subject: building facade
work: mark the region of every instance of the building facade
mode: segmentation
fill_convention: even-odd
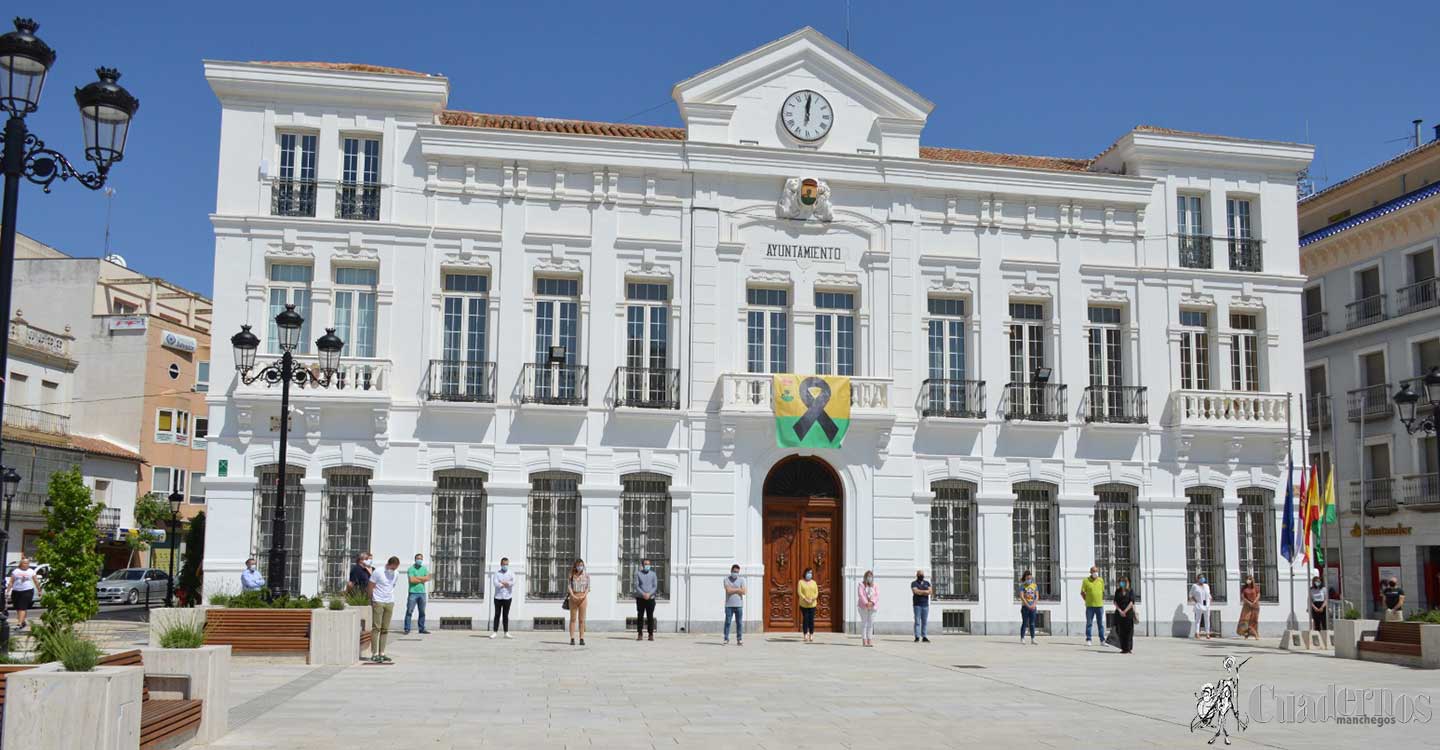
[[[1407,609],[1440,608],[1440,514],[1440,463],[1434,435],[1409,434],[1392,398],[1408,382],[1425,398],[1419,378],[1440,364],[1440,290],[1436,276],[1440,237],[1440,134],[1435,139],[1302,200],[1299,206],[1301,269],[1309,279],[1303,295],[1307,407],[1312,463],[1335,466],[1338,519],[1323,531],[1331,588],[1367,612],[1379,609],[1379,580],[1396,577],[1407,593]]]
[[[314,364],[313,340],[330,326],[346,341],[335,388],[292,391],[286,497],[290,584],[308,593],[340,588],[350,557],[426,554],[435,568],[431,615],[486,617],[489,573],[507,556],[519,578],[514,617],[523,628],[554,625],[570,562],[585,558],[593,583],[591,625],[619,629],[635,612],[629,582],[642,557],[654,561],[663,580],[658,615],[668,630],[717,630],[722,619],[722,577],[738,562],[749,580],[748,622],[769,630],[798,629],[794,584],[808,566],[820,582],[819,628],[841,630],[856,623],[855,584],[872,569],[883,590],[879,626],[909,631],[909,581],[923,568],[938,587],[930,616],[937,631],[1016,632],[1018,574],[1034,569],[1042,591],[1042,627],[1060,635],[1084,629],[1079,582],[1093,562],[1141,593],[1143,633],[1187,634],[1186,581],[1203,572],[1213,581],[1221,624],[1234,627],[1242,573],[1262,581],[1264,627],[1278,631],[1290,611],[1276,552],[1288,448],[1287,393],[1301,392],[1297,234],[1295,175],[1312,157],[1307,146],[1136,127],[1094,159],[1031,157],[922,146],[930,101],[808,28],[675,85],[683,129],[451,111],[445,77],[350,64],[206,62],[206,75],[223,108],[216,214],[216,326],[226,334],[252,324],[270,358],[279,354],[272,318],[290,303],[309,321],[297,356]],[[235,590],[246,557],[266,558],[278,496],[279,389],[236,379],[231,352],[216,351],[208,473],[207,590]],[[848,376],[853,398],[847,433],[840,448],[778,448],[771,383],[778,373]]]

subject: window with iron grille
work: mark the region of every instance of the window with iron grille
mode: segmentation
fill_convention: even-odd
[[[816,291],[815,341],[816,373],[824,375],[855,375],[855,294],[850,292]]]
[[[668,599],[670,495],[668,491],[670,479],[663,475],[651,473],[638,473],[621,476],[621,540],[619,552],[620,574],[618,597],[622,599],[632,598],[634,578],[642,560],[650,560],[658,582],[657,599]]]
[[[1207,487],[1195,487],[1185,491],[1188,502],[1185,509],[1186,553],[1188,584],[1193,584],[1201,573],[1207,576],[1213,602],[1223,603],[1225,599],[1225,575],[1223,525],[1223,512],[1221,507],[1222,489]]]
[[[1012,517],[1013,563],[1017,586],[1015,593],[1018,598],[1018,583],[1024,570],[1032,570],[1040,599],[1059,600],[1059,593],[1056,585],[1058,576],[1054,556],[1054,498],[1058,488],[1053,484],[1036,481],[1027,481],[1013,485],[1016,496]]]
[[[1137,489],[1132,486],[1121,484],[1106,484],[1095,487],[1096,501],[1094,520],[1094,532],[1095,564],[1105,582],[1107,598],[1113,594],[1115,586],[1121,580],[1126,581],[1133,596],[1138,600],[1139,585],[1138,546],[1138,517],[1136,506]]]
[[[528,596],[535,598],[562,598],[567,591],[568,573],[578,554],[580,494],[578,490],[580,475],[564,472],[544,472],[533,475],[529,509]]]
[[[1273,525],[1274,511],[1274,493],[1268,489],[1258,488],[1247,488],[1239,491],[1240,505],[1237,512],[1238,540],[1237,553],[1241,580],[1250,575],[1259,587],[1262,601],[1279,602],[1279,586],[1275,544],[1271,540],[1277,538]]]
[[[466,470],[437,472],[432,506],[433,534],[431,557],[433,581],[432,597],[480,599],[484,596],[486,495],[485,484],[487,478],[484,473]]]
[[[936,599],[977,601],[978,595],[976,562],[974,484],[958,480],[942,480],[932,483],[931,489],[936,494],[931,506],[930,531],[931,566]]]
[[[286,471],[284,507],[285,511],[284,544],[287,551],[286,568],[283,576],[278,576],[268,569],[273,536],[272,530],[278,504],[277,489],[279,470],[277,464],[258,468],[258,484],[254,509],[254,553],[261,573],[274,588],[283,580],[285,589],[290,592],[299,592],[300,566],[303,553],[304,491],[300,483],[305,473],[303,468],[292,466]]]
[[[371,471],[352,467],[341,467],[324,471],[326,483],[322,504],[321,555],[320,591],[331,592],[343,590],[348,580],[349,566],[359,553],[367,550],[370,544],[372,505],[372,492],[370,488]]]

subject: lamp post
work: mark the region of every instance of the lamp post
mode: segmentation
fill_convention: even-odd
[[[1417,408],[1422,396],[1414,391],[1411,383],[1407,383],[1392,397],[1400,410],[1401,420],[1409,434],[1414,435],[1418,433],[1436,435],[1434,463],[1435,477],[1429,480],[1431,485],[1427,494],[1440,494],[1440,433],[1440,402],[1440,366],[1435,366],[1419,380],[1423,385],[1426,404],[1430,408],[1429,416],[1421,418],[1417,416]],[[1421,477],[1422,489],[1427,478]]]
[[[169,576],[167,584],[166,607],[174,607],[175,577],[175,560],[177,552],[178,530],[180,519],[180,511],[185,497],[178,491],[172,491],[168,497],[171,510],[171,516],[169,520],[170,545]]]
[[[8,574],[8,540],[13,499],[18,493],[18,488],[22,478],[13,468],[4,467],[0,472],[0,492],[3,492],[4,508],[3,527],[0,527],[0,569],[4,569]],[[9,652],[10,631],[8,621],[8,599],[4,599],[0,604],[0,652]]]
[[[246,386],[262,379],[268,386],[281,385],[281,409],[279,427],[279,469],[276,484],[276,504],[272,519],[272,536],[267,565],[266,576],[272,595],[283,596],[288,594],[286,577],[287,551],[285,542],[287,461],[290,386],[329,388],[335,375],[344,343],[330,327],[315,343],[318,351],[319,367],[314,369],[297,366],[293,354],[299,343],[304,320],[291,303],[275,317],[276,335],[281,354],[280,359],[270,363],[253,373],[259,341],[247,323],[231,338],[237,371]]]

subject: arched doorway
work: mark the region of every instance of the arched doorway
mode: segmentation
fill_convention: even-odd
[[[778,462],[771,470],[763,485],[764,549],[764,628],[768,631],[799,631],[801,624],[796,588],[805,568],[812,568],[819,587],[819,597],[816,615],[816,631],[843,631],[843,608],[841,544],[843,491],[839,478],[829,465],[817,458],[794,456]]]

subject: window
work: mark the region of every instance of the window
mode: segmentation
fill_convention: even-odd
[[[1093,526],[1094,534],[1095,564],[1105,582],[1107,597],[1113,594],[1115,584],[1122,580],[1128,581],[1132,595],[1139,596],[1139,566],[1137,562],[1138,519],[1135,502],[1137,491],[1133,486],[1121,484],[1105,484],[1095,487],[1096,502]]]
[[[789,369],[788,343],[788,290],[772,288],[747,288],[747,368],[750,373],[783,373]]]
[[[188,502],[191,504],[203,505],[205,501],[203,486],[204,471],[191,471],[189,481],[189,491]]]
[[[1177,219],[1178,233],[1183,236],[1200,236],[1205,234],[1202,206],[1202,195],[1177,195]]]
[[[192,444],[195,449],[202,450],[207,447],[208,429],[208,417],[202,417],[196,416],[194,419],[194,434]]]
[[[305,471],[301,468],[290,466],[285,476],[284,511],[284,541],[287,552],[286,569],[281,576],[269,570],[269,552],[272,547],[272,532],[278,503],[277,486],[279,479],[279,466],[271,465],[260,468],[257,472],[258,483],[256,491],[255,519],[252,525],[255,535],[253,552],[262,574],[274,588],[283,583],[287,591],[294,593],[299,591],[301,562],[304,552],[304,491],[300,483]]]
[[[183,496],[185,493],[187,474],[185,470],[171,467],[157,466],[152,468],[152,485],[151,492],[160,495],[163,499],[167,498],[171,493],[178,492]]]
[[[267,351],[272,354],[280,354],[278,331],[274,318],[289,304],[294,304],[297,312],[306,319],[301,330],[296,354],[308,354],[312,345],[310,332],[312,267],[308,265],[284,263],[272,263],[269,268],[269,280],[268,297],[269,301]]]
[[[1012,382],[1020,383],[1029,382],[1037,369],[1045,366],[1045,329],[1046,313],[1044,304],[1011,302],[1009,307],[1011,321],[1009,328],[1010,377]]]
[[[1415,373],[1416,377],[1422,377],[1435,367],[1440,366],[1440,339],[1434,338],[1415,343],[1413,349],[1413,361],[1415,365]],[[1420,384],[1414,384],[1418,394]]]
[[[98,479],[94,481],[93,495],[93,499],[98,502],[108,504],[110,485],[110,481]]]
[[[1258,328],[1257,315],[1232,313],[1230,317],[1230,325],[1233,331],[1231,341],[1231,386],[1233,390],[1256,392],[1261,389],[1259,377]]]
[[[670,496],[668,490],[670,480],[667,476],[651,473],[637,473],[621,477],[621,536],[619,553],[620,577],[617,589],[619,598],[629,598],[632,594],[631,585],[642,560],[650,559],[659,585],[656,598],[668,600]]]
[[[816,291],[815,296],[816,316],[815,320],[816,372],[823,375],[829,374],[850,376],[855,374],[855,293]]]
[[[1053,553],[1054,545],[1054,497],[1057,490],[1056,486],[1047,482],[1030,481],[1016,484],[1014,490],[1017,496],[1012,514],[1013,563],[1017,584],[1024,570],[1032,570],[1040,599],[1059,600],[1059,592],[1056,586],[1058,574]]]
[[[1251,202],[1247,199],[1227,198],[1226,204],[1227,210],[1227,222],[1228,236],[1232,239],[1248,240],[1252,238],[1251,227]]]
[[[281,132],[278,138],[279,144],[278,177],[273,187],[272,204],[272,214],[283,216],[315,216],[317,136],[313,134]]]
[[[1418,283],[1429,280],[1434,279],[1436,275],[1436,268],[1434,252],[1428,248],[1419,252],[1409,254],[1406,259],[1411,283]]]
[[[485,369],[488,341],[488,275],[461,273],[445,273],[443,277],[442,324],[442,353],[441,386],[443,393],[471,397],[484,397],[489,384]]]
[[[578,398],[576,365],[579,360],[579,279],[539,277],[535,279],[536,307],[535,361],[538,365],[535,382],[535,393],[537,397],[571,400]],[[562,347],[565,355],[564,366],[557,369],[549,366],[550,349],[553,345]]]
[[[1198,487],[1186,490],[1187,504],[1185,509],[1186,555],[1188,583],[1194,583],[1198,575],[1203,574],[1207,577],[1213,601],[1220,603],[1225,601],[1225,578],[1223,524],[1221,505],[1222,492],[1219,488]]]
[[[1195,310],[1181,310],[1179,314],[1179,324],[1184,328],[1180,333],[1180,349],[1181,389],[1186,390],[1210,390],[1210,354],[1209,317],[1207,312]]]
[[[191,414],[186,411],[167,408],[157,409],[155,441],[159,443],[182,445],[189,445],[190,423]]]
[[[378,281],[378,270],[371,268],[337,267],[335,271],[334,310],[334,325],[344,344],[341,355],[365,358],[376,357],[377,299],[376,288]]]
[[[1278,538],[1273,526],[1274,511],[1273,492],[1260,488],[1248,488],[1238,491],[1241,502],[1237,512],[1238,542],[1237,551],[1241,581],[1247,576],[1252,576],[1259,587],[1262,601],[1279,602],[1279,591],[1275,544],[1271,540]]]
[[[578,488],[580,479],[579,475],[562,472],[546,472],[532,475],[532,487],[530,495],[528,568],[528,595],[535,598],[562,598],[567,590],[569,570],[579,551],[578,542],[580,497]]]
[[[347,582],[350,562],[370,545],[372,494],[369,484],[371,473],[367,470],[350,467],[341,467],[324,471],[326,483],[322,500],[321,558],[320,587],[321,592],[334,592],[343,590]]]
[[[480,599],[484,596],[486,496],[485,484],[487,477],[483,473],[465,470],[437,472],[432,508],[434,529],[432,554],[433,596],[440,598],[457,598]]]
[[[193,390],[197,392],[208,392],[209,388],[210,366],[210,361],[201,361],[197,362],[196,375],[196,381]]]
[[[960,299],[932,297],[928,301],[927,339],[928,345],[928,376],[931,381],[927,395],[927,413],[951,415],[973,413],[982,407],[972,399],[965,382],[967,377],[966,316],[965,301]]]
[[[936,494],[931,506],[930,527],[930,551],[932,575],[936,599],[978,600],[978,584],[976,542],[976,510],[973,502],[974,484],[957,480],[942,480],[932,483],[931,489]]]
[[[341,182],[337,192],[337,218],[361,220],[379,220],[379,165],[380,143],[379,139],[356,137],[344,137],[343,142]]]
[[[1317,285],[1305,287],[1302,296],[1302,315],[1307,318],[1318,315],[1324,311],[1322,286]]]
[[[626,282],[626,370],[621,384],[624,402],[631,405],[671,405],[679,395],[671,395],[668,353],[668,325],[671,314],[669,284]]]
[[[138,306],[128,301],[117,299],[113,300],[112,309],[113,314],[118,315],[134,315],[138,310]]]

